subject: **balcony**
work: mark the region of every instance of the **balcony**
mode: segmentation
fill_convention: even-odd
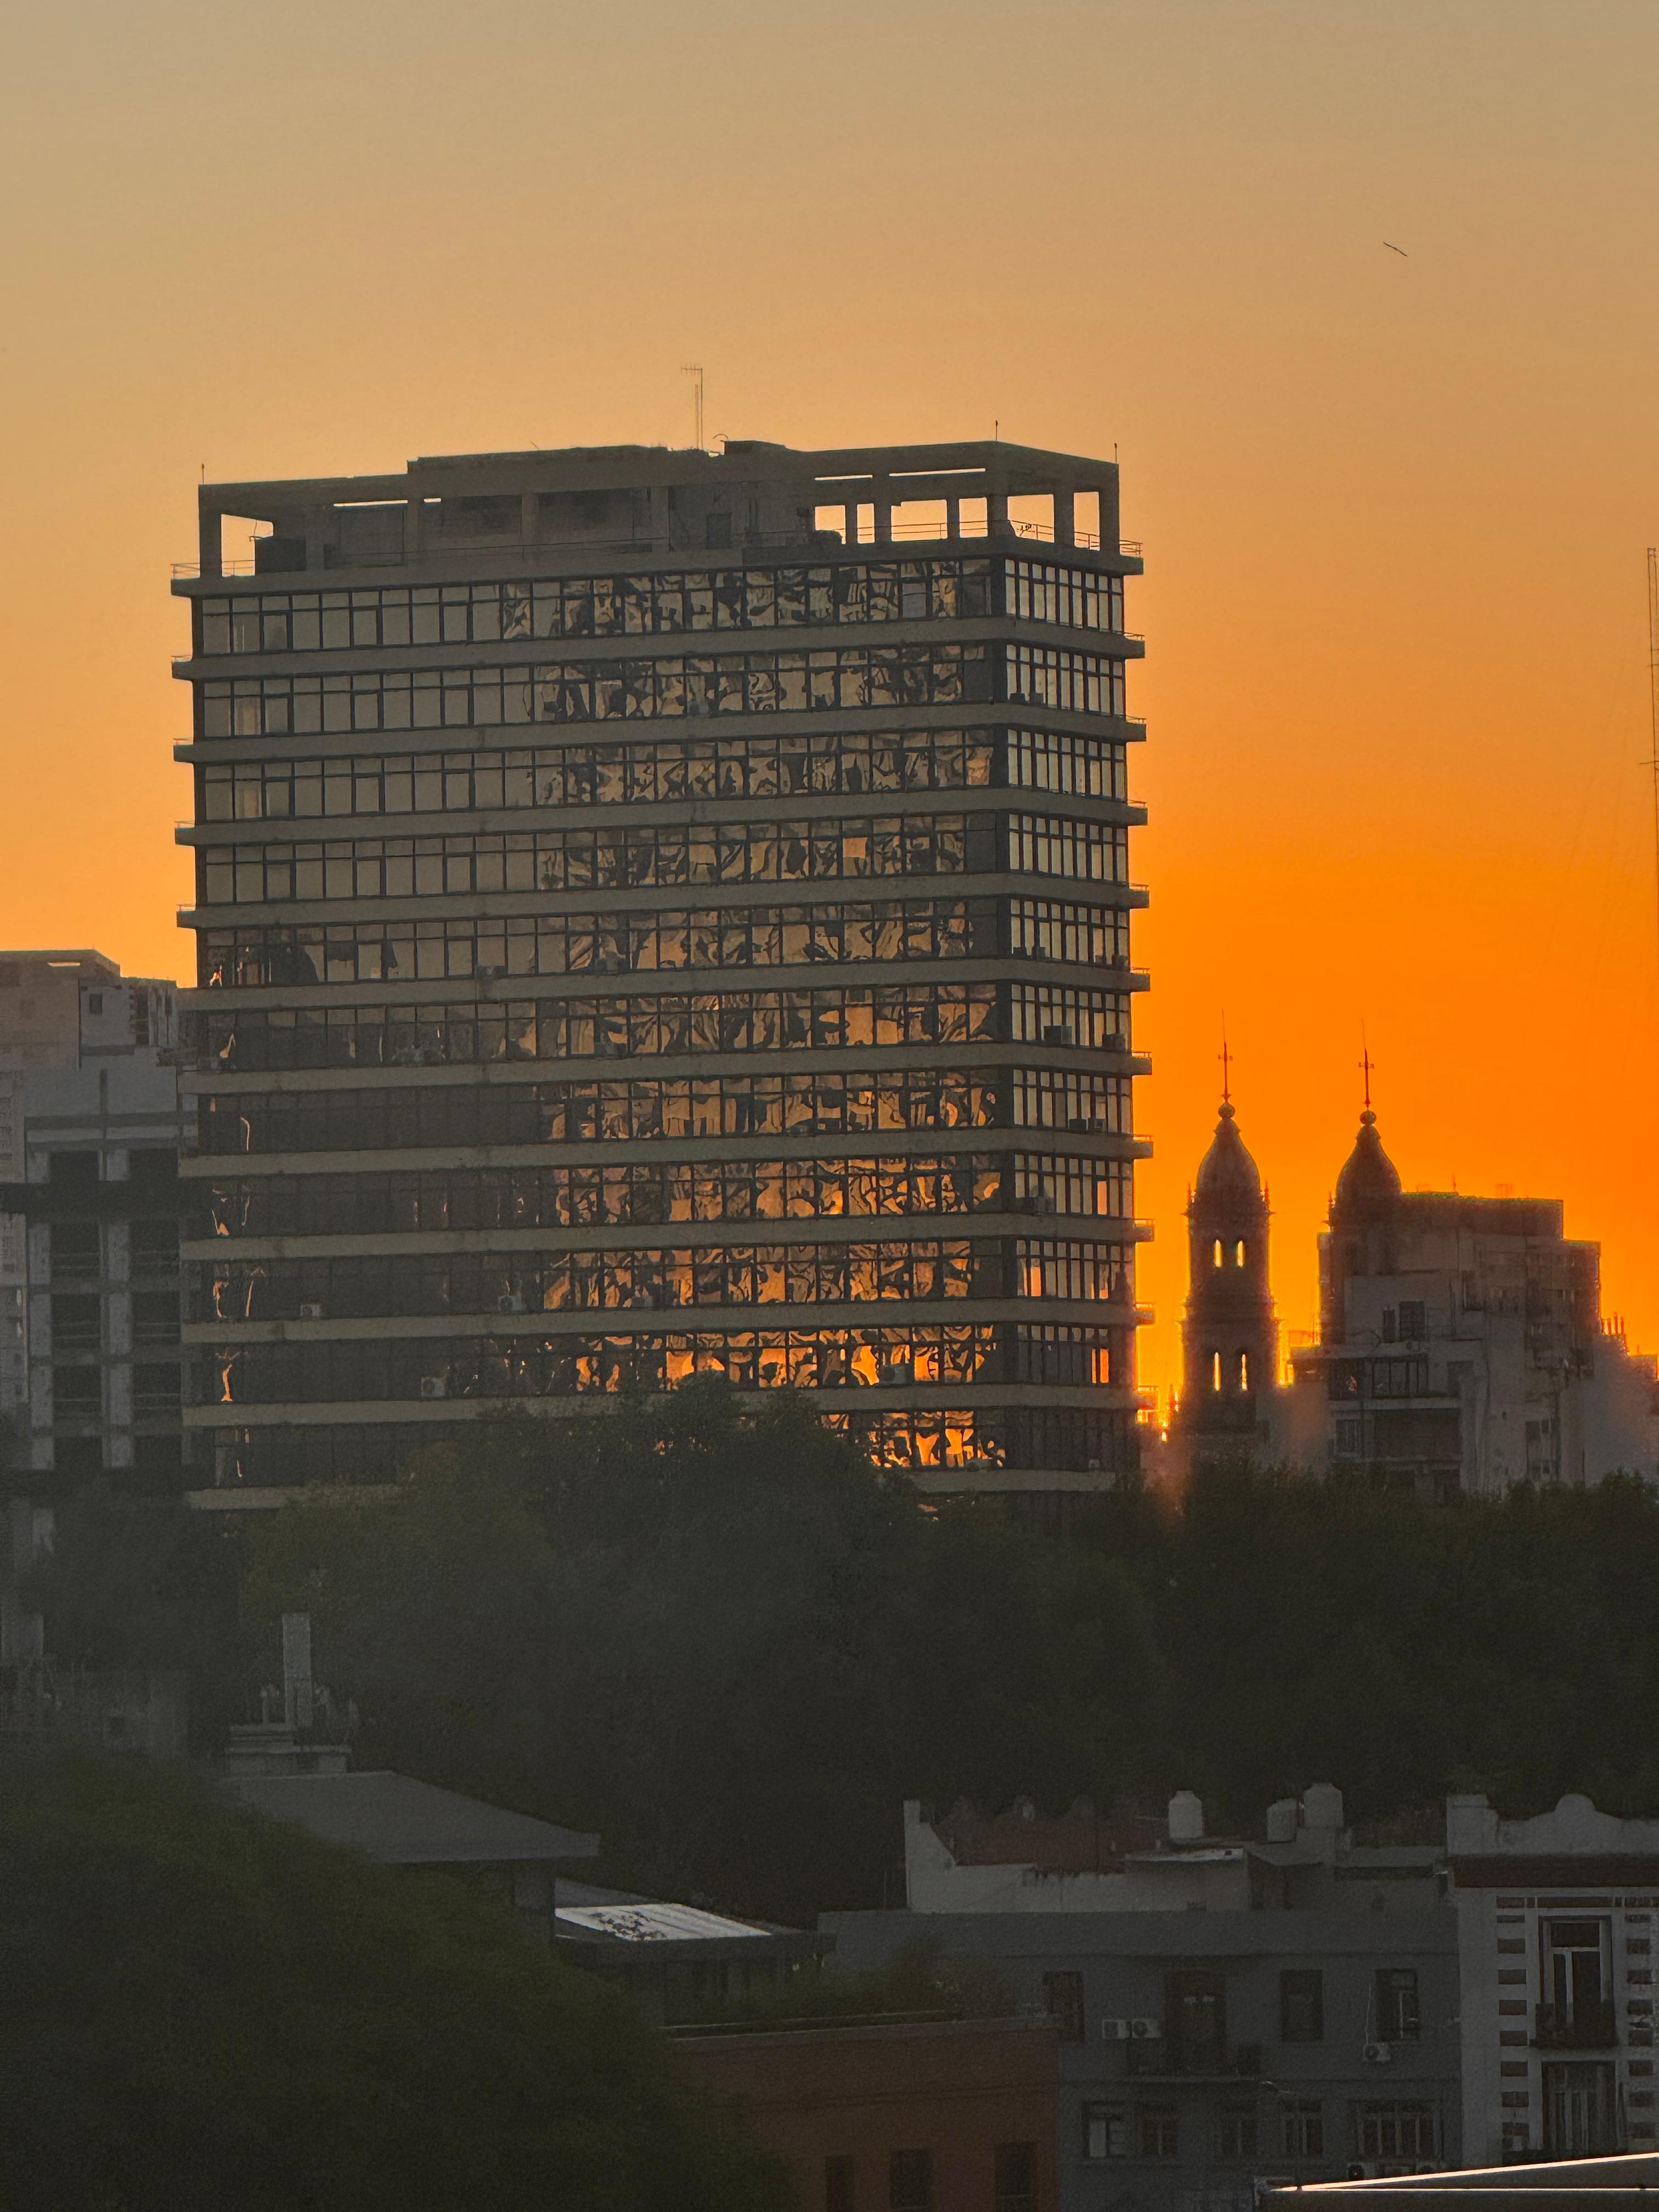
[[[1131,2077],[1192,2081],[1259,2081],[1263,2072],[1261,2046],[1251,2044],[1227,2045],[1212,2042],[1189,2047],[1159,2038],[1129,2042],[1125,2048]]]
[[[1607,2051],[1617,2047],[1618,2038],[1615,2008],[1611,2000],[1580,2001],[1569,2009],[1545,2002],[1535,2006],[1534,2045],[1540,2050]]]

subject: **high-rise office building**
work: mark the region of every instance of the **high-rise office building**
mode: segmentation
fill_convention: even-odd
[[[630,447],[418,459],[398,475],[202,487],[200,566],[174,586],[191,604],[192,687],[198,975],[185,1055],[216,1234],[189,1244],[199,1389],[186,1418],[219,1483],[383,1478],[410,1446],[513,1401],[603,1413],[608,1393],[720,1373],[744,1390],[793,1385],[927,1486],[1041,1492],[1103,1487],[1136,1465],[1133,1055],[1130,883],[1125,664],[1142,648],[1127,631],[1115,466],[995,442],[813,453],[732,441],[720,454]]]

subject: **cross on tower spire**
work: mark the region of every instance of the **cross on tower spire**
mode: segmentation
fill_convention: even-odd
[[[1222,1048],[1218,1057],[1223,1071],[1223,1104],[1231,1104],[1230,1073],[1231,1068],[1231,1053],[1227,1039],[1224,1018],[1222,1027]]]
[[[1364,1109],[1369,1114],[1371,1109],[1370,1079],[1376,1063],[1371,1060],[1362,1026],[1362,1059],[1359,1064],[1364,1078]]]

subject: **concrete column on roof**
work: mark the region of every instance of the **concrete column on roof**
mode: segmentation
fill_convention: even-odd
[[[1075,493],[1070,488],[1056,489],[1053,495],[1054,541],[1056,546],[1073,546],[1076,542],[1075,519]]]
[[[222,515],[218,507],[204,499],[198,499],[198,570],[201,576],[218,578],[222,574]]]
[[[877,544],[891,544],[893,540],[892,509],[894,504],[890,483],[887,478],[882,477],[876,480],[872,495],[874,504],[874,538]]]
[[[947,498],[947,536],[953,540],[961,538],[961,501],[959,495],[951,494]]]

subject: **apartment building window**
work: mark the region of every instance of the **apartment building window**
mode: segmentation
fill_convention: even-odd
[[[141,1222],[133,1223],[131,1232],[131,1270],[133,1274],[177,1276],[179,1269],[179,1228],[173,1221]]]
[[[1299,2100],[1285,2103],[1281,2107],[1281,2147],[1283,2156],[1294,2160],[1322,2159],[1324,2153],[1323,2107],[1316,2101]]]
[[[131,1299],[133,1338],[135,1344],[143,1346],[175,1344],[180,1340],[180,1308],[176,1292],[164,1291],[158,1292],[135,1292]]]
[[[1386,2044],[1418,2039],[1419,2033],[1418,1973],[1413,1969],[1386,1968],[1376,1971],[1375,1987],[1376,2039]]]
[[[1060,2041],[1080,2044],[1085,2040],[1085,2021],[1083,1977],[1079,1971],[1046,1972],[1043,1977],[1044,2006],[1056,2024]]]
[[[835,2154],[826,2158],[824,2165],[824,2212],[854,2212],[854,2162],[852,2155]]]
[[[133,1412],[142,1419],[167,1418],[179,1413],[181,1399],[180,1369],[177,1364],[139,1363],[133,1367]]]
[[[890,2158],[889,2212],[934,2212],[933,2156],[930,2149],[915,2148],[893,2151]]]
[[[54,1281],[96,1280],[100,1271],[100,1232],[97,1222],[58,1222],[51,1224],[50,1236],[51,1263]]]
[[[1258,2118],[1254,2106],[1224,2106],[1218,2116],[1217,2155],[1224,2162],[1252,2161],[1257,2155],[1258,2135]]]
[[[994,2212],[1037,2212],[1036,2146],[1030,2142],[1000,2144],[994,2151]]]
[[[52,1371],[54,1414],[58,1420],[82,1421],[100,1419],[102,1409],[101,1371],[97,1366],[76,1367],[54,1366]]]
[[[87,1294],[53,1295],[51,1300],[52,1340],[54,1350],[65,1352],[74,1351],[98,1351],[100,1343],[101,1302],[96,1292]]]
[[[1139,2152],[1143,2160],[1173,2160],[1177,2156],[1178,2137],[1178,2114],[1175,2106],[1141,2106],[1139,2114]]]
[[[1540,2035],[1577,2041],[1612,2041],[1613,2032],[1611,1987],[1611,1922],[1604,1918],[1549,1919],[1540,1923],[1542,2002],[1539,2026]]]
[[[1170,1976],[1166,1993],[1166,2030],[1171,2062],[1176,2072],[1193,2074],[1224,2071],[1225,2047],[1224,1982],[1221,1975],[1210,1970],[1181,1971]]]
[[[1284,1970],[1280,1975],[1280,2038],[1284,2043],[1318,2043],[1323,2039],[1322,1972],[1317,1969]]]
[[[1435,2155],[1433,2107],[1426,2102],[1365,2103],[1358,2109],[1358,2155],[1367,2160],[1392,2163],[1427,2162]]]
[[[1413,1343],[1421,1341],[1427,1336],[1425,1302],[1419,1300],[1402,1300],[1398,1310],[1398,1333],[1401,1342]]]
[[[48,1157],[48,1182],[53,1189],[76,1197],[95,1199],[100,1181],[99,1155],[94,1151],[64,1151],[51,1152]]]
[[[1606,2061],[1548,2063],[1543,2068],[1544,2147],[1549,2155],[1607,2154],[1620,2148],[1617,2097],[1613,2064]]]
[[[1086,2161],[1095,2161],[1127,2157],[1128,2151],[1127,2115],[1122,2106],[1086,2101],[1083,2106],[1083,2154]]]

